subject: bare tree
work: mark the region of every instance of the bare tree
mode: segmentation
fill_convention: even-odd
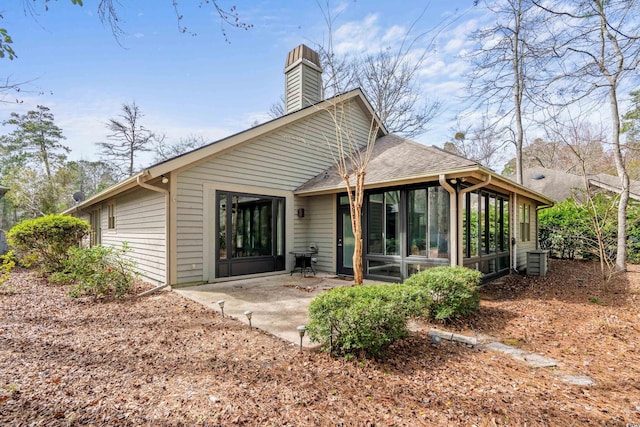
[[[407,43],[409,34],[405,34],[405,39],[395,52],[390,48],[382,49],[375,54],[366,56],[355,63],[354,72],[357,84],[371,101],[376,112],[389,131],[411,139],[426,132],[430,124],[440,111],[442,103],[438,100],[431,100],[421,91],[417,77],[418,72],[423,65],[429,53],[428,48],[422,49],[418,57],[411,56],[414,44],[418,42],[419,38],[414,39],[411,43]]]
[[[323,91],[326,97],[331,97],[355,88],[359,87],[370,102],[374,110],[388,131],[411,139],[426,132],[434,118],[441,112],[442,102],[424,95],[419,83],[418,75],[431,53],[437,36],[451,21],[444,22],[435,28],[414,36],[413,32],[426,10],[415,20],[396,46],[383,46],[374,54],[339,54],[335,51],[332,38],[333,28],[337,16],[329,16],[330,6],[328,1],[322,4],[317,0],[318,5],[322,12],[330,35],[326,41],[316,44],[315,48],[319,53],[323,70]],[[269,112],[270,117],[275,118],[284,115],[284,99],[271,105]]]
[[[228,42],[227,28],[235,28],[247,30],[254,26],[246,22],[241,19],[236,6],[225,7],[221,5],[221,0],[200,0],[198,6],[200,8],[210,6],[213,10],[214,14],[218,16],[220,25],[220,30],[224,38]],[[97,7],[97,13],[103,23],[109,26],[116,39],[126,33],[122,26],[123,22],[120,16],[120,12],[123,7],[123,3],[117,0],[99,0]],[[25,12],[35,17],[38,15],[38,7],[39,3],[45,11],[49,10],[50,4],[49,0],[23,0],[23,7]],[[179,32],[195,35],[197,33],[190,31],[184,23],[185,17],[181,11],[180,0],[172,0],[172,4],[176,17]],[[69,0],[73,5],[84,6],[83,0]]]
[[[505,160],[503,155],[505,142],[501,141],[498,133],[486,115],[483,116],[479,124],[475,128],[470,125],[464,126],[459,119],[456,128],[452,129],[454,132],[453,140],[445,143],[443,148],[447,151],[460,155],[468,159],[476,161],[486,167],[491,168],[497,167],[498,164]]]
[[[544,67],[545,58],[544,51],[544,41],[539,38],[538,27],[541,17],[531,0],[503,0],[498,2],[484,1],[483,4],[495,19],[495,23],[475,32],[471,38],[477,42],[477,49],[471,51],[467,58],[471,61],[473,68],[469,76],[468,88],[481,105],[490,104],[495,116],[490,126],[496,130],[498,124],[502,124],[503,131],[513,133],[509,139],[515,145],[516,157],[516,181],[522,184],[522,154],[525,138],[525,118],[528,112],[527,107],[532,97],[531,92],[535,86],[534,75]],[[515,125],[514,131],[511,124]]]
[[[611,153],[605,150],[607,144],[601,139],[584,139],[576,141],[577,146],[582,154],[583,165],[572,149],[553,133],[547,129],[550,139],[537,138],[523,148],[522,166],[524,170],[531,168],[538,167],[562,171],[579,175],[584,167],[588,174],[604,173],[609,174],[615,174],[615,166]],[[515,157],[506,164],[504,171],[505,175],[512,175],[515,170]]]
[[[172,158],[204,146],[208,143],[202,136],[191,135],[185,138],[180,139],[180,141],[176,143],[167,143],[165,137],[156,138],[156,143],[154,149],[156,162],[161,162]]]
[[[112,132],[107,138],[115,142],[102,142],[96,143],[100,148],[100,153],[104,161],[112,161],[115,167],[119,169],[120,177],[125,177],[132,176],[135,171],[135,160],[138,153],[151,151],[151,143],[154,137],[153,132],[141,125],[141,119],[144,116],[134,101],[132,104],[122,104],[122,113],[118,119],[111,118],[107,124],[107,128]]]
[[[345,87],[340,86],[345,82],[339,74],[342,68],[339,63],[328,62],[323,65],[334,94],[331,104],[326,110],[334,124],[335,134],[326,137],[327,148],[331,155],[337,170],[345,185],[349,201],[351,225],[354,237],[353,267],[354,275],[354,282],[357,286],[363,283],[363,263],[362,212],[364,197],[365,181],[367,170],[380,129],[378,120],[375,116],[371,118],[368,134],[364,137],[357,131],[358,127],[354,122],[354,113],[352,109],[359,108],[352,102],[346,102],[340,94],[345,92]],[[324,8],[318,3],[329,32],[329,38],[326,44],[324,55],[328,58],[340,59],[334,54],[333,41],[333,26],[334,22],[329,5]]]
[[[566,117],[561,121],[557,115],[555,120],[550,120],[547,126],[547,130],[552,138],[558,141],[573,154],[578,166],[578,174],[582,177],[583,187],[573,196],[576,206],[580,207],[586,211],[596,238],[593,242],[586,241],[587,246],[592,246],[598,254],[603,282],[606,283],[611,277],[615,270],[616,265],[615,254],[611,249],[615,242],[611,242],[606,232],[616,221],[615,213],[619,198],[617,194],[609,197],[600,190],[593,187],[589,181],[589,165],[593,156],[592,150],[594,146],[602,147],[605,140],[603,129],[578,118]]]
[[[621,191],[618,206],[618,221],[616,270],[626,271],[627,234],[626,229],[626,218],[629,199],[629,178],[624,160],[621,138],[621,115],[619,101],[619,91],[638,80],[637,68],[640,63],[640,3],[636,0],[623,0],[615,1],[593,0],[570,3],[558,1],[541,3],[533,0],[538,7],[554,18],[549,28],[553,33],[555,44],[553,52],[560,72],[548,81],[550,92],[554,94],[554,103],[562,105],[579,103],[584,106],[590,100],[595,109],[606,99],[610,114],[611,144],[617,172],[620,179]]]

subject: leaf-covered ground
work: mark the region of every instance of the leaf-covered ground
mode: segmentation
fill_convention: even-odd
[[[531,368],[502,354],[445,341],[435,348],[426,334],[429,324],[393,346],[385,359],[377,361],[337,359],[298,347],[256,330],[168,291],[142,298],[102,303],[67,298],[64,287],[48,285],[28,272],[16,272],[10,282],[16,293],[0,295],[0,425],[125,425],[398,426],[470,425],[552,426],[600,425],[623,426],[640,421],[640,269],[631,265],[631,272],[618,276],[604,290],[593,263],[553,261],[547,278],[511,276],[484,288],[480,314],[461,323],[434,326],[460,332],[489,334],[504,342],[557,359],[558,369]],[[561,372],[593,377],[597,385],[584,387],[565,384],[557,373]]]

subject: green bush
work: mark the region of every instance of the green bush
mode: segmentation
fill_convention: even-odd
[[[577,256],[586,259],[597,259],[599,255],[596,233],[588,211],[584,206],[580,206],[572,199],[568,199],[555,205],[551,208],[540,211],[539,218],[539,235],[541,248],[550,250],[552,255],[564,259],[572,259]],[[617,241],[617,217],[606,212],[612,207],[612,200],[602,195],[596,195],[593,200],[593,207],[599,218],[609,217],[609,219],[602,229],[602,236],[606,251],[611,257],[615,256]],[[628,207],[627,216],[627,261],[633,263],[640,263],[640,205],[633,204]]]
[[[409,317],[427,311],[430,301],[428,294],[421,289],[397,285],[368,285],[354,287],[336,288],[315,298],[310,305],[309,314],[311,321],[308,326],[310,341],[321,343],[323,350],[331,350],[342,355],[350,355],[361,351],[367,356],[375,357],[394,341],[407,335],[407,322]]]
[[[15,266],[14,256],[13,251],[9,251],[9,252],[5,254],[0,256],[0,293],[7,294],[13,293],[13,288],[7,285],[6,282],[9,278],[11,272]]]
[[[446,320],[467,315],[478,310],[480,301],[478,287],[483,273],[463,267],[456,267],[442,266],[428,269],[411,276],[404,282],[404,286],[416,287],[426,289],[433,299],[430,313],[435,319]]]
[[[73,247],[69,249],[69,256],[64,263],[64,271],[52,275],[49,280],[57,282],[76,283],[69,293],[70,297],[79,297],[84,295],[91,296],[96,299],[111,296],[119,298],[129,292],[136,278],[134,271],[136,263],[125,256],[131,250],[124,244],[120,250],[113,247],[100,245],[89,248],[79,248]]]
[[[48,215],[43,217],[23,221],[12,228],[7,235],[8,243],[17,250],[27,259],[33,256],[46,272],[53,272],[61,270],[67,257],[67,252],[69,248],[80,245],[81,240],[90,232],[90,226],[88,222],[74,217],[63,215]]]

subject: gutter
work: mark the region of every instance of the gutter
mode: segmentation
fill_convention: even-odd
[[[170,232],[170,194],[169,190],[148,184],[142,180],[143,176],[148,176],[148,171],[143,174],[137,176],[137,183],[140,187],[163,194],[165,197],[165,283],[147,291],[141,293],[137,296],[142,296],[153,293],[170,285]]]

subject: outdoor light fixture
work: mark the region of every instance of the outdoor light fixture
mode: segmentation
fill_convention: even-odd
[[[253,312],[250,310],[248,310],[244,312],[245,316],[248,318],[250,329],[252,329],[252,322],[251,324],[252,314]]]
[[[303,338],[306,332],[306,327],[305,325],[301,325],[297,327],[297,331],[298,331],[300,338],[300,351],[302,351],[302,344]]]
[[[578,285],[581,287],[583,285],[584,281],[584,279],[580,278],[578,278],[577,281],[578,281]]]
[[[305,209],[303,208],[299,208],[297,211],[297,215],[299,218],[303,218],[305,215]]]
[[[169,181],[169,179],[163,175],[161,175],[162,179],[161,181],[163,184],[167,184]]]
[[[223,318],[224,316],[224,310],[225,300],[220,300],[217,302],[220,307],[222,315]]]

